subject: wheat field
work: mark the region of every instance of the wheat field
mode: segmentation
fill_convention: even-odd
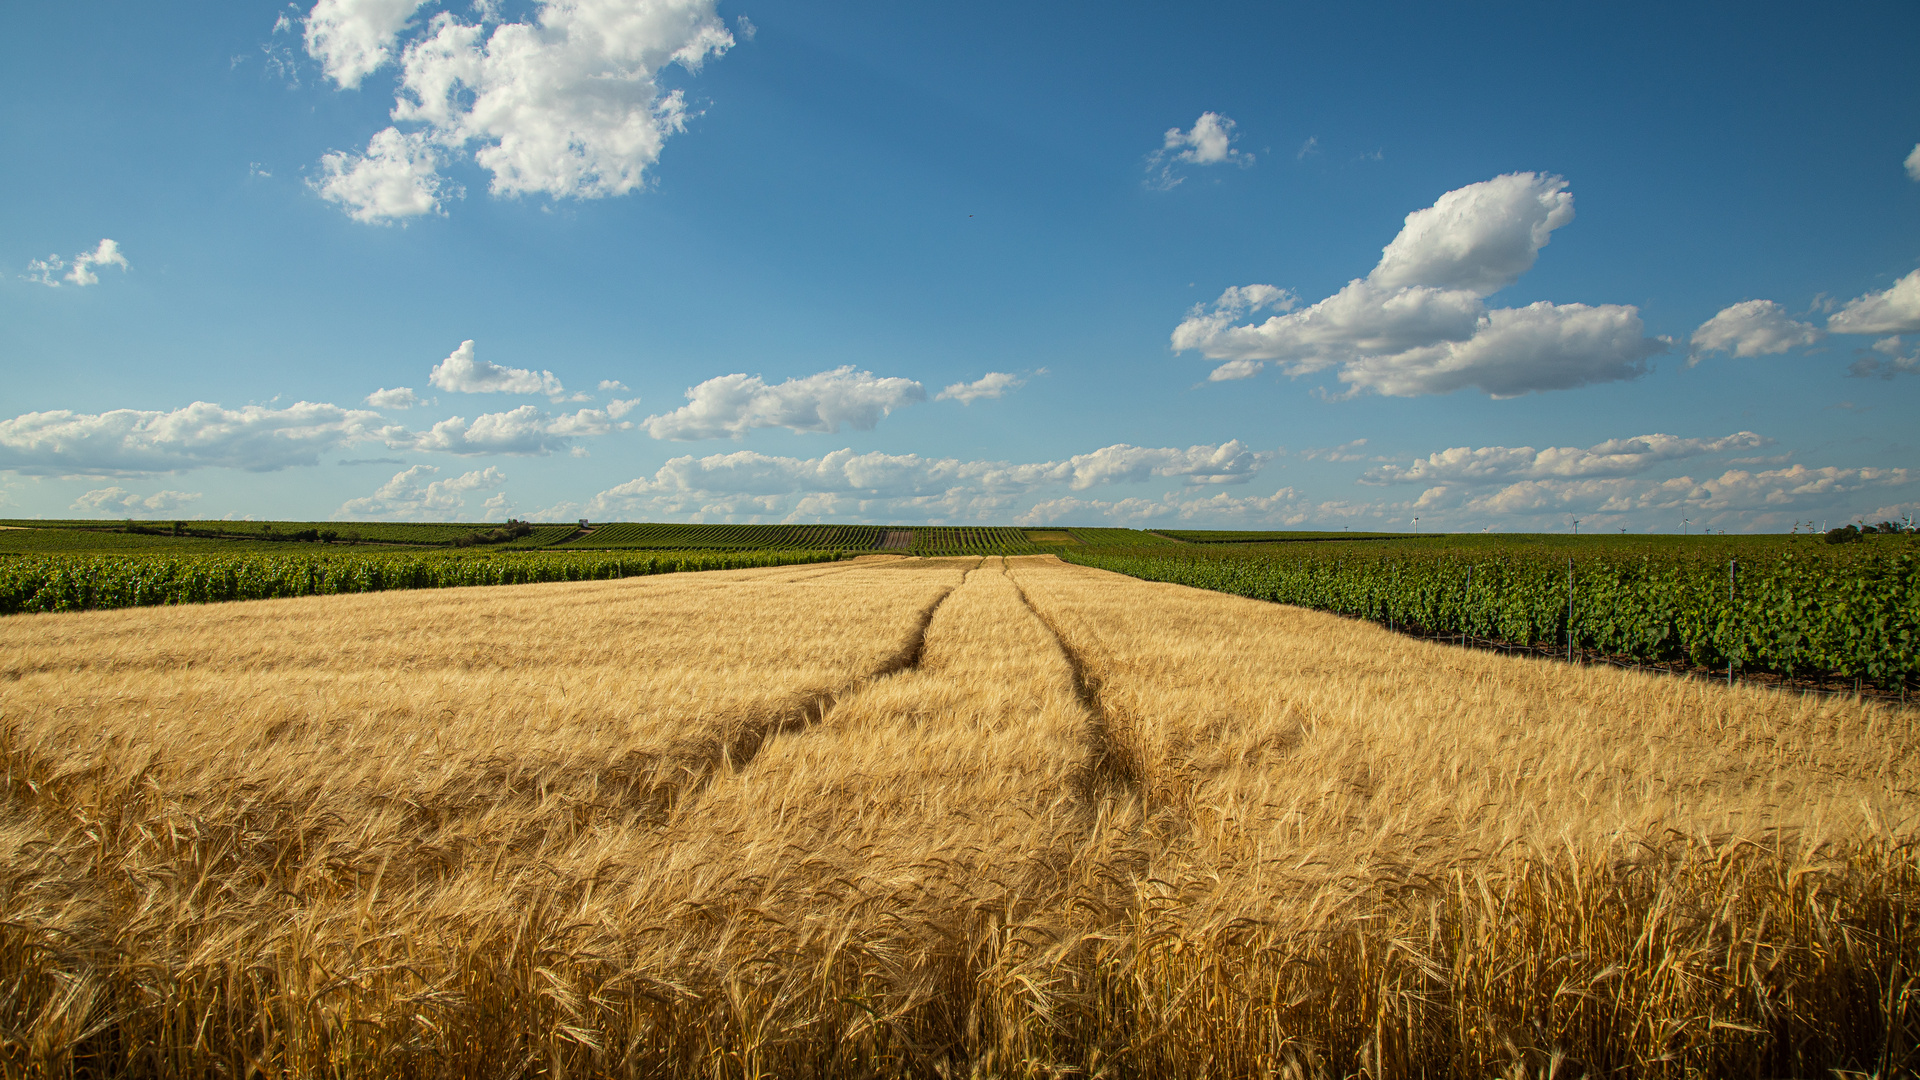
[[[8,618],[0,623],[0,1062],[9,1076],[1301,1077],[1901,1074],[1920,1062],[1914,714],[1877,705],[1507,657],[1398,636],[1366,623],[1065,565],[1050,557],[929,560],[881,556],[834,565]]]

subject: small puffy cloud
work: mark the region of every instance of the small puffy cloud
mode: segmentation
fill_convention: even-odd
[[[388,445],[394,448],[447,453],[464,456],[499,454],[542,456],[558,451],[584,453],[573,444],[575,439],[600,436],[630,424],[620,424],[617,419],[632,408],[632,403],[616,401],[607,410],[583,409],[571,414],[551,415],[533,405],[524,405],[506,412],[483,414],[470,421],[458,415],[439,422],[426,431],[388,437]]]
[[[1148,158],[1148,169],[1158,174],[1148,185],[1163,190],[1170,190],[1185,179],[1173,175],[1175,166],[1182,163],[1204,166],[1231,163],[1246,167],[1253,163],[1254,155],[1232,148],[1236,122],[1218,113],[1209,111],[1201,114],[1190,130],[1184,131],[1176,127],[1168,129],[1163,138],[1163,145]]]
[[[424,0],[318,0],[304,21],[305,50],[320,63],[325,74],[342,88],[356,88],[364,77],[388,63],[398,36]]]
[[[1920,332],[1920,270],[1915,270],[1897,281],[1889,289],[1856,297],[1828,318],[1827,330],[1836,333],[1874,335],[1893,335]]]
[[[404,410],[419,404],[420,400],[417,394],[411,388],[400,387],[391,389],[382,388],[368,395],[364,403],[374,408]]]
[[[1267,284],[1229,289],[1209,307],[1194,308],[1170,336],[1175,352],[1194,350],[1222,362],[1209,377],[1214,381],[1246,378],[1273,362],[1295,377],[1336,367],[1350,394],[1368,391],[1399,396],[1446,393],[1469,386],[1500,397],[1637,377],[1645,372],[1647,359],[1669,347],[1665,339],[1649,338],[1634,306],[1536,303],[1521,309],[1488,309],[1482,301],[1530,269],[1553,232],[1573,219],[1573,201],[1561,177],[1518,172],[1448,192],[1431,207],[1411,213],[1368,277],[1353,280],[1332,296],[1297,311],[1291,294]],[[1240,322],[1263,306],[1281,311],[1261,322]]]
[[[1485,485],[1523,479],[1613,477],[1635,475],[1666,462],[1769,445],[1771,441],[1753,432],[1742,431],[1716,439],[1691,439],[1659,434],[1607,441],[1587,448],[1551,447],[1540,451],[1532,447],[1457,447],[1437,452],[1406,466],[1388,465],[1369,470],[1358,481],[1363,484],[1436,484],[1458,486]]]
[[[1237,439],[1217,446],[1197,445],[1185,449],[1137,447],[1119,443],[1087,454],[1076,455],[1064,462],[1072,490],[1083,490],[1101,484],[1143,481],[1151,477],[1175,477],[1184,479],[1188,484],[1233,484],[1248,481],[1274,454],[1250,450]]]
[[[1771,300],[1750,300],[1727,307],[1699,327],[1690,338],[1691,354],[1689,365],[1696,364],[1702,354],[1718,351],[1744,357],[1783,353],[1793,348],[1811,346],[1823,340],[1824,333],[1810,324],[1791,319],[1784,308]]]
[[[505,367],[477,359],[473,340],[467,340],[431,370],[429,380],[432,385],[446,391],[466,393],[493,393],[544,394],[552,398],[564,397],[565,391],[560,381],[550,372]]]
[[[396,519],[409,520],[458,520],[465,516],[466,497],[471,493],[499,488],[508,479],[496,466],[469,472],[447,480],[429,480],[441,470],[432,465],[415,465],[395,475],[370,496],[348,500],[332,516],[334,520]],[[493,509],[495,501],[490,499],[486,506]]]
[[[1228,287],[1212,304],[1195,304],[1172,335],[1172,345],[1175,352],[1213,347],[1235,332],[1234,323],[1265,308],[1287,313],[1297,304],[1297,297],[1288,291],[1267,284]],[[1261,364],[1247,360],[1244,375],[1219,376],[1227,378],[1245,377],[1258,371]],[[1254,328],[1242,328],[1241,333]]]
[[[1215,382],[1236,380],[1248,378],[1257,374],[1265,366],[1259,361],[1243,359],[1235,359],[1219,365],[1209,373],[1208,379]]]
[[[1920,143],[1917,143],[1913,149],[1903,162],[1905,170],[1911,179],[1920,182]]]
[[[979,399],[996,399],[1025,384],[1026,380],[1009,373],[997,372],[988,372],[981,378],[970,383],[957,383],[949,385],[936,396],[936,400],[956,400],[968,405]]]
[[[428,214],[442,214],[442,198],[457,198],[464,194],[460,186],[439,176],[440,151],[422,133],[403,133],[391,127],[373,135],[364,154],[337,151],[322,155],[321,175],[308,183],[324,199],[341,205],[353,219],[372,224],[383,224]]]
[[[49,255],[46,260],[29,260],[26,280],[57,288],[64,281],[82,287],[97,284],[100,278],[94,271],[95,267],[113,265],[124,271],[130,269],[130,265],[115,240],[102,238],[94,250],[76,255],[70,265],[57,255]]]
[[[397,124],[420,126],[406,133],[392,126],[375,135],[365,155],[328,155],[323,193],[366,222],[436,211],[446,182],[437,174],[443,160],[467,155],[489,172],[494,195],[544,194],[556,198],[595,198],[624,194],[640,186],[671,135],[685,130],[689,112],[683,91],[661,89],[660,70],[675,63],[691,73],[735,44],[712,0],[643,4],[630,0],[541,0],[525,22],[500,22],[490,6],[472,23],[447,10],[433,16],[400,52],[400,90],[391,113]],[[405,0],[323,0],[308,18],[308,51],[344,86],[386,61],[412,11],[401,12]]]
[[[172,472],[207,466],[230,467],[260,472],[316,463],[319,455],[366,438],[379,437],[386,430],[378,413],[303,401],[280,410],[256,405],[232,410],[204,401],[169,412],[120,409],[94,415],[62,410],[28,413],[0,422],[0,468],[38,474],[125,475]]]
[[[1877,341],[1867,349],[1860,350],[1859,357],[1849,368],[1849,377],[1874,377],[1890,379],[1903,374],[1920,374],[1920,351],[1907,352],[1899,336],[1890,336]]]
[[[92,271],[94,266],[116,265],[123,271],[130,269],[128,261],[120,251],[116,241],[102,238],[94,251],[78,255],[65,279],[80,287],[95,284],[100,280]]]
[[[58,275],[67,265],[64,259],[55,254],[50,254],[45,260],[35,259],[28,260],[27,273],[22,277],[25,280],[55,288],[59,287]]]
[[[1319,460],[1331,462],[1352,462],[1366,460],[1368,455],[1363,451],[1369,439],[1359,438],[1335,447],[1306,449],[1299,454],[1302,458],[1308,460]]]
[[[893,410],[927,399],[921,383],[901,378],[880,378],[848,365],[832,370],[770,386],[760,377],[735,373],[710,379],[686,391],[690,403],[672,412],[647,418],[643,425],[654,439],[685,441],[726,437],[740,438],[751,429],[781,427],[798,432],[837,433],[843,424],[858,430],[870,430]]]
[[[1466,291],[1483,297],[1511,285],[1532,266],[1553,232],[1574,219],[1573,199],[1562,177],[1530,173],[1513,173],[1444,193],[1433,206],[1407,214],[1401,232],[1383,249],[1381,259],[1368,278],[1372,285],[1387,290],[1421,287]]]
[[[623,382],[616,380],[601,380],[598,385],[598,390],[602,392],[613,391],[618,391],[623,392],[629,389]]]
[[[171,513],[204,496],[200,493],[165,490],[144,496],[128,492],[117,485],[106,488],[91,490],[78,497],[72,505],[72,510],[103,516],[120,516]]]

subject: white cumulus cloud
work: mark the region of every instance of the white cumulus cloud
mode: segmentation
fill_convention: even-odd
[[[1702,354],[1716,351],[1744,357],[1783,353],[1793,348],[1817,345],[1824,337],[1822,331],[1808,323],[1793,320],[1782,306],[1770,300],[1749,300],[1729,306],[1701,325],[1690,338],[1692,353],[1688,364],[1696,364]]]
[[[936,400],[956,400],[968,405],[977,400],[1000,398],[1010,391],[1024,385],[1026,380],[1010,373],[998,372],[988,372],[981,378],[970,383],[962,382],[949,385],[936,396]]]
[[[758,375],[731,374],[710,379],[686,391],[690,403],[672,412],[647,418],[643,425],[654,439],[685,441],[725,437],[739,438],[751,429],[781,427],[798,432],[837,433],[843,424],[858,430],[870,430],[893,410],[927,399],[921,383],[903,378],[878,378],[870,372],[843,367],[770,386]]]
[[[201,493],[191,493],[173,490],[164,490],[148,495],[135,494],[117,486],[87,491],[75,500],[71,508],[86,513],[104,516],[117,516],[171,513],[203,497]]]
[[[1917,143],[1913,149],[1905,159],[1903,163],[1905,170],[1911,179],[1920,182],[1920,143]]]
[[[1915,270],[1900,279],[1887,289],[1857,297],[1828,318],[1827,330],[1835,333],[1874,335],[1892,335],[1920,332],[1920,270]]]
[[[490,189],[497,196],[543,194],[556,198],[595,198],[624,194],[640,186],[671,135],[685,130],[689,112],[682,90],[663,91],[658,75],[670,63],[694,71],[735,44],[712,0],[541,0],[525,22],[466,21],[449,10],[433,16],[400,54],[400,91],[391,114],[397,125],[374,135],[366,155],[328,155],[322,191],[363,221],[381,221],[436,211],[446,182],[437,175],[443,160],[467,154],[491,174]],[[309,17],[308,49],[338,81],[383,63],[404,20],[399,1],[346,0],[328,10],[353,13],[354,18],[316,24],[322,4]],[[315,25],[326,25],[333,37],[315,38]]]
[[[1275,455],[1270,452],[1251,451],[1237,439],[1217,446],[1197,445],[1185,449],[1136,447],[1126,444],[1118,444],[1069,458],[1064,464],[1072,490],[1083,490],[1101,484],[1143,481],[1151,477],[1178,477],[1190,484],[1228,484],[1245,482]]]
[[[1231,163],[1244,167],[1253,164],[1254,156],[1231,146],[1236,122],[1216,112],[1209,111],[1201,114],[1190,130],[1184,131],[1177,127],[1168,129],[1163,136],[1163,145],[1148,158],[1148,170],[1158,172],[1149,185],[1166,191],[1180,184],[1184,178],[1174,176],[1175,165],[1182,163],[1204,166]]]
[[[0,468],[39,474],[126,475],[172,472],[214,465],[262,472],[316,463],[319,454],[386,432],[379,414],[320,403],[300,402],[282,409],[252,406],[232,410],[204,401],[168,412],[121,409],[92,415],[60,410],[28,413],[0,422]]]
[[[1664,462],[1770,445],[1771,440],[1746,430],[1716,439],[1681,438],[1661,433],[1611,440],[1586,448],[1564,447],[1456,447],[1436,452],[1407,466],[1387,465],[1366,471],[1359,480],[1363,484],[1438,484],[1465,486],[1504,483],[1519,479],[1614,477],[1636,475]]]
[[[413,466],[396,474],[370,496],[348,500],[332,515],[334,520],[394,519],[411,520],[460,520],[464,515],[467,494],[500,488],[508,478],[496,466],[469,472],[447,480],[430,480],[440,471],[437,467],[423,464]],[[494,499],[487,502],[489,512],[497,507]]]
[[[429,380],[432,385],[446,391],[468,393],[544,394],[552,398],[562,397],[566,393],[559,379],[549,371],[503,367],[477,358],[474,341],[467,340],[431,370]]]
[[[1419,287],[1463,290],[1483,297],[1511,285],[1532,266],[1553,232],[1574,219],[1573,198],[1561,177],[1516,172],[1445,193],[1430,207],[1407,214],[1401,232],[1386,246],[1368,281],[1385,290]]]
[[[94,266],[116,265],[123,271],[131,268],[128,261],[120,251],[116,241],[102,238],[94,251],[78,255],[65,279],[79,286],[95,285],[99,279],[92,271]]]
[[[1431,207],[1410,213],[1368,278],[1352,280],[1335,295],[1297,311],[1292,294],[1267,284],[1229,288],[1213,304],[1194,308],[1170,336],[1175,352],[1194,350],[1222,362],[1209,377],[1215,381],[1249,377],[1273,362],[1295,377],[1334,368],[1351,393],[1368,391],[1397,396],[1446,393],[1471,386],[1498,398],[1635,377],[1645,372],[1647,359],[1669,347],[1663,339],[1648,338],[1633,306],[1537,303],[1518,309],[1487,309],[1484,297],[1511,284],[1532,267],[1553,231],[1573,220],[1573,200],[1559,176],[1515,172],[1446,193]],[[1239,321],[1263,307],[1281,311],[1258,323]]]
[[[95,267],[113,265],[124,271],[130,269],[130,265],[115,240],[102,238],[93,250],[76,255],[70,265],[57,255],[49,255],[46,260],[29,260],[26,280],[57,288],[64,281],[82,287],[97,284],[100,278],[94,271]],[[63,269],[67,271],[64,275],[59,274]]]
[[[448,453],[459,455],[505,454],[540,457],[557,451],[583,452],[573,445],[576,439],[601,436],[620,428],[632,427],[618,421],[634,404],[615,400],[606,410],[588,409],[553,416],[533,405],[524,405],[506,412],[482,414],[471,421],[458,415],[439,422],[425,431],[387,438],[391,448]]]
[[[304,21],[304,37],[307,53],[319,61],[326,75],[343,88],[356,88],[365,76],[385,65],[391,58],[398,35],[425,0],[318,0]]]
[[[1635,308],[1617,305],[1554,304],[1542,301],[1517,309],[1491,309],[1477,322],[1473,336],[1463,341],[1445,341],[1395,354],[1364,355],[1343,366],[1338,376],[1354,393],[1369,390],[1392,396],[1442,394],[1472,386],[1498,398],[1635,378],[1645,372],[1648,357],[1668,347],[1664,341],[1647,338]]]
[[[322,175],[310,181],[312,188],[325,199],[342,205],[353,219],[372,224],[385,224],[410,217],[442,213],[442,198],[458,198],[464,191],[438,174],[441,152],[421,133],[404,133],[390,127],[374,134],[364,155],[337,151],[322,156]]]
[[[395,409],[402,410],[410,408],[420,403],[419,397],[411,388],[399,387],[391,389],[382,388],[368,395],[365,399],[365,404],[374,408]]]

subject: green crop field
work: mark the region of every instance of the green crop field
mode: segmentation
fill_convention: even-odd
[[[485,550],[429,553],[330,551],[324,549],[231,555],[72,555],[0,556],[0,615],[36,611],[65,611],[410,589],[604,579],[690,571],[799,564],[834,560],[838,552],[811,550],[596,552],[570,553]]]
[[[1045,549],[1029,540],[1025,530],[1006,527],[915,527],[911,552],[916,555],[1003,555],[1035,553]]]
[[[1166,546],[1169,542],[1164,538],[1145,531],[1123,528],[1087,528],[1075,527],[1068,530],[1083,545],[1103,547],[1131,547]]]
[[[1338,531],[1234,530],[1208,530],[1154,529],[1153,534],[1182,543],[1201,544],[1226,544],[1395,538],[1416,535],[1412,534]]]
[[[1787,537],[1430,537],[1415,541],[1096,549],[1064,554],[1071,561],[1157,581],[1167,581],[1377,620],[1387,625],[1527,645],[1542,643],[1649,662],[1676,661],[1785,675],[1829,674],[1898,686],[1920,674],[1920,541],[1910,534],[1838,546]]]
[[[794,548],[855,551],[871,549],[877,545],[885,529],[875,526],[817,525],[776,525],[613,523],[593,527],[591,531],[563,542],[562,547],[575,550],[644,548],[683,549],[719,548],[736,550]]]
[[[40,529],[0,528],[0,555],[15,554],[228,554],[285,550],[285,545],[272,542],[147,535],[114,531],[55,528]]]
[[[47,550],[147,550],[162,547],[148,541],[161,540],[193,542],[286,544],[308,543],[426,547],[454,546],[461,540],[502,529],[501,523],[312,522],[292,521],[131,521],[14,519],[0,521],[0,551],[23,550],[14,533],[61,534],[64,541],[42,536]],[[545,546],[577,533],[576,525],[532,525],[532,534],[510,542],[514,547]],[[181,551],[203,550],[205,546],[188,543],[174,548]],[[230,545],[212,550],[232,551]]]

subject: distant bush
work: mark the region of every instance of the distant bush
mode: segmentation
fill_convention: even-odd
[[[453,546],[463,548],[478,545],[505,543],[531,535],[534,531],[533,526],[524,521],[509,519],[506,525],[492,530],[480,530],[464,536],[456,537],[452,542]]]
[[[1875,525],[1849,525],[1831,530],[1824,534],[1825,542],[1831,544],[1843,544],[1857,542],[1865,538],[1881,535],[1913,534],[1914,530],[1909,526],[1898,522],[1883,521]]]

